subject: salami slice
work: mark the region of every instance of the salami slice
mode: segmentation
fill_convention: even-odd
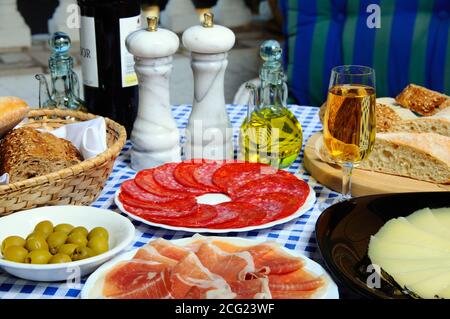
[[[125,210],[130,213],[149,221],[153,221],[161,219],[164,220],[175,220],[178,218],[184,218],[195,214],[197,210],[197,206],[189,210],[172,209],[162,210],[157,210],[141,208],[129,205],[125,203],[122,203]]]
[[[164,197],[179,198],[183,198],[189,195],[188,194],[182,193],[168,189],[163,187],[154,180],[153,174],[155,169],[146,169],[148,170],[143,170],[138,173],[135,178],[135,182],[138,186],[146,191],[158,196]]]
[[[177,199],[171,202],[149,205],[148,203],[142,202],[131,197],[121,192],[119,196],[120,201],[123,205],[127,205],[127,207],[134,207],[133,211],[129,211],[130,213],[142,215],[146,214],[156,216],[175,218],[187,216],[191,215],[196,212],[192,210],[197,208],[197,204],[194,199]]]
[[[219,213],[226,214],[230,214],[234,213],[238,215],[238,218],[229,222],[213,225],[209,227],[217,229],[240,228],[251,226],[260,225],[266,217],[266,212],[258,207],[248,203],[240,202],[227,202],[215,206]]]
[[[192,160],[190,161],[183,162],[177,165],[173,173],[175,180],[180,184],[186,187],[197,189],[200,191],[204,191],[209,193],[213,193],[221,191],[213,185],[209,186],[199,183],[194,177],[194,171],[198,168],[204,165],[203,160]]]
[[[139,200],[143,202],[152,203],[163,203],[171,201],[175,200],[174,199],[173,197],[166,197],[158,196],[154,194],[148,192],[141,188],[136,184],[135,180],[128,180],[124,182],[123,182],[121,186],[121,192],[135,199]]]
[[[213,176],[213,182],[223,191],[231,195],[235,193],[241,187],[249,182],[270,176],[279,175],[284,176],[287,178],[297,178],[289,173],[272,167],[268,165],[260,163],[233,163],[231,164],[226,164],[215,172]]]
[[[206,162],[199,166],[194,169],[193,176],[196,181],[200,184],[212,189],[217,189],[215,190],[220,191],[220,187],[219,189],[213,182],[213,174],[224,164],[221,162],[216,162],[208,161],[210,162]]]
[[[285,218],[297,212],[299,208],[303,205],[304,201],[301,200],[301,198],[285,193],[275,192],[277,193],[269,193],[257,196],[253,195],[241,197],[239,199],[240,202],[248,203],[256,206],[265,211],[267,215],[266,216],[262,223],[263,224],[273,221]]]
[[[177,227],[202,228],[207,227],[209,223],[213,222],[214,218],[216,218],[218,213],[214,206],[206,205],[198,205],[195,213],[187,217],[174,219],[162,218],[149,216],[149,220],[157,223],[169,225]]]
[[[177,182],[174,176],[174,171],[179,163],[170,163],[162,165],[154,170],[153,175],[155,182],[161,186],[175,192],[179,192],[185,194],[189,194],[198,195],[206,193],[204,190],[201,190],[190,187],[183,186],[183,185]]]
[[[235,201],[239,201],[239,198],[250,196],[257,196],[266,194],[271,193],[279,192],[293,196],[297,197],[302,204],[303,204],[309,194],[310,190],[308,184],[301,180],[297,178],[293,179],[289,177],[285,177],[280,175],[273,175],[264,177],[257,180],[250,181],[235,191],[231,196]]]

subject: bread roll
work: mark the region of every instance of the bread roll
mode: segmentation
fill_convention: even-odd
[[[444,184],[450,184],[450,137],[445,136],[433,133],[378,133],[374,149],[368,158],[360,164],[359,168],[374,171],[396,175],[409,177],[420,180]]]
[[[26,102],[18,98],[14,97],[0,97],[0,138],[2,137],[24,119],[28,112],[29,108]]]
[[[78,150],[68,141],[57,137],[49,133],[45,133],[28,127],[23,127],[14,130],[7,134],[0,144],[0,153],[1,155],[0,174],[7,173],[10,175],[10,182],[16,182],[31,178],[48,174],[74,165],[80,162],[82,158]]]

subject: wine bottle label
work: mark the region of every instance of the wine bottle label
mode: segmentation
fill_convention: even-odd
[[[120,32],[121,54],[122,82],[122,87],[127,87],[134,86],[138,84],[137,76],[135,72],[134,66],[135,64],[133,55],[129,53],[126,47],[126,39],[129,34],[141,28],[141,17],[139,14],[138,16],[120,19]]]
[[[95,22],[94,17],[81,16],[80,42],[83,82],[84,85],[97,88],[99,87],[97,60],[96,38],[95,27]]]

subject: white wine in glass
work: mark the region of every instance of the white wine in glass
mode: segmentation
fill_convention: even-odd
[[[324,120],[324,144],[331,158],[343,167],[342,199],[347,199],[351,197],[351,178],[353,168],[370,155],[375,141],[376,127],[375,107],[376,103],[375,76],[375,71],[369,67],[348,65],[335,67],[332,71],[327,101],[327,105]]]

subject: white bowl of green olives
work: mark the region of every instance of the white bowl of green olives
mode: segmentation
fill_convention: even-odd
[[[15,213],[0,219],[0,240],[1,244],[0,267],[5,271],[19,278],[36,281],[69,281],[74,284],[80,278],[89,274],[101,265],[121,252],[131,244],[135,235],[135,227],[128,219],[113,211],[86,206],[47,206]]]

